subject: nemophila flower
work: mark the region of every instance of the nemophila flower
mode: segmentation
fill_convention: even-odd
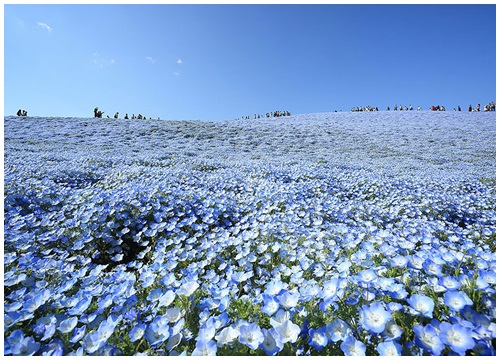
[[[260,328],[257,324],[247,324],[249,325],[244,325],[239,328],[240,334],[238,338],[238,341],[253,350],[256,350],[263,341],[264,340],[264,336]]]
[[[75,343],[82,339],[85,334],[85,333],[87,326],[85,325],[81,326],[83,327],[77,328],[75,327],[73,331],[72,337],[68,340],[72,343]]]
[[[203,324],[200,328],[198,334],[196,338],[197,341],[202,341],[207,342],[213,338],[214,338],[216,331],[215,326],[212,325],[214,324]]]
[[[278,326],[282,324],[287,320],[289,320],[290,316],[290,314],[289,312],[282,309],[279,309],[276,313],[271,319],[270,317],[270,324],[274,327]]]
[[[454,311],[460,311],[464,306],[469,305],[473,305],[473,303],[471,299],[462,291],[449,291],[444,294],[444,304]]]
[[[19,356],[31,356],[35,354],[40,348],[40,343],[36,342],[33,337],[27,337],[18,342],[15,342],[11,347],[11,351],[12,355]]]
[[[431,324],[427,324],[425,327],[418,325],[413,326],[413,330],[415,334],[415,344],[424,350],[431,352],[432,354],[436,356],[440,355],[442,351],[445,347],[440,339],[438,330],[433,326]]]
[[[402,346],[394,341],[387,341],[385,342],[379,343],[376,348],[380,356],[400,356],[402,351]]]
[[[152,302],[158,300],[163,294],[163,292],[161,288],[156,288],[158,289],[151,290],[147,298],[147,300]]]
[[[72,331],[74,329],[78,322],[78,318],[76,317],[72,317],[62,321],[61,322],[59,325],[58,330],[62,333],[68,333]]]
[[[407,257],[398,255],[392,258],[391,258],[390,262],[391,266],[399,268],[404,268],[407,266],[408,262],[408,261]]]
[[[352,332],[352,331],[348,325],[344,321],[340,319],[336,319],[331,323],[327,324],[325,327],[326,334],[328,337],[330,341],[335,342],[342,340],[342,341],[346,339]]]
[[[160,307],[164,307],[168,306],[173,302],[175,298],[175,293],[171,290],[169,290],[166,292],[158,298],[158,306]]]
[[[481,341],[478,341],[473,349],[475,354],[478,356],[494,356],[496,351],[494,347],[494,346],[483,340],[479,340]]]
[[[269,329],[264,329],[262,330],[264,337],[262,343],[258,346],[269,356],[274,356],[283,349],[284,345],[277,331],[273,328]]]
[[[207,342],[203,341],[197,341],[196,343],[196,347],[192,353],[192,356],[216,356],[217,349],[217,345],[215,341],[211,340]]]
[[[180,308],[178,307],[172,307],[174,308],[170,308],[165,312],[165,316],[170,323],[174,323],[179,320],[182,316],[182,312]]]
[[[441,266],[430,259],[426,259],[422,264],[422,267],[425,272],[429,275],[437,276],[441,276],[442,272],[442,268]]]
[[[299,292],[295,291],[285,291],[276,296],[276,297],[280,304],[282,306],[286,309],[294,308],[297,304],[300,296]]]
[[[448,290],[456,290],[460,288],[461,286],[461,284],[455,277],[451,276],[443,276],[445,277],[441,277],[438,281],[438,284],[444,287]]]
[[[334,278],[324,283],[323,284],[323,288],[320,294],[319,295],[323,300],[331,299],[333,300],[337,294],[338,288],[339,290],[340,281],[338,278]]]
[[[140,324],[135,325],[129,333],[129,337],[132,342],[134,342],[143,338],[146,328],[146,324],[142,323],[138,323]]]
[[[81,315],[87,310],[90,305],[92,301],[92,296],[90,296],[84,295],[82,299],[78,301],[78,303],[72,308],[67,311],[68,315],[72,316],[76,316]]]
[[[54,334],[56,330],[56,323],[57,321],[55,316],[51,315],[37,319],[36,324],[33,329],[37,335],[43,335],[43,336],[40,340],[40,341],[44,341],[51,338]]]
[[[328,338],[326,334],[326,331],[324,327],[322,327],[318,329],[317,330],[312,328],[308,331],[309,338],[308,343],[309,345],[314,347],[317,351],[321,351],[328,343]]]
[[[280,336],[280,340],[284,343],[290,342],[295,343],[296,340],[301,331],[300,327],[289,320],[285,320],[283,323],[277,326],[274,326],[274,328]]]
[[[272,281],[266,284],[264,293],[266,294],[273,295],[277,295],[281,290],[285,288],[285,284],[280,280],[276,280],[278,281]]]
[[[358,340],[352,336],[348,336],[341,344],[340,347],[342,351],[343,351],[345,356],[365,356],[366,347],[365,344]]]
[[[378,334],[384,331],[386,325],[389,320],[391,320],[391,315],[384,307],[381,302],[374,302],[370,306],[364,305],[362,306],[359,313],[359,319],[360,325],[367,330],[374,333]]]
[[[224,312],[218,316],[210,317],[207,322],[207,323],[212,325],[216,328],[214,329],[219,329],[222,327],[226,326],[227,323],[228,325],[229,320],[229,316],[227,312]]]
[[[425,317],[432,318],[433,316],[434,305],[434,301],[430,297],[423,295],[413,294],[407,301],[413,310],[414,310],[419,314]]]
[[[239,283],[244,282],[253,276],[253,272],[252,271],[242,272],[238,271],[234,273],[233,273],[231,277],[232,280],[239,284]]]
[[[49,343],[43,346],[41,350],[41,355],[44,356],[63,356],[64,354],[64,343],[59,339],[52,339]]]
[[[315,283],[313,284],[308,284],[300,288],[300,300],[303,301],[309,301],[313,299],[320,293],[321,289],[319,285]]]
[[[376,280],[378,277],[374,271],[370,269],[366,270],[363,270],[358,273],[357,278],[359,284],[364,287]]]
[[[231,326],[228,326],[220,331],[215,337],[217,341],[217,346],[220,347],[233,342],[240,334],[239,329],[236,329]]]
[[[35,294],[23,304],[23,309],[29,312],[33,312],[37,310],[39,307],[43,305],[50,296],[51,292],[47,289],[40,291]]]
[[[462,356],[464,355],[467,350],[471,349],[475,346],[475,342],[472,336],[472,329],[465,327],[458,323],[452,325],[452,324],[443,321],[440,325],[440,330],[439,337],[442,342],[450,347],[453,351]]]
[[[408,266],[413,269],[416,270],[421,270],[423,265],[424,259],[417,255],[411,255],[413,256],[409,256],[409,261]]]
[[[479,272],[479,277],[483,279],[489,284],[496,284],[496,272],[493,271],[480,269]]]
[[[391,302],[386,305],[388,311],[392,312],[396,312],[401,310],[402,308],[403,310],[403,305],[399,303],[395,302]]]
[[[4,349],[4,355],[10,355],[11,353],[11,347],[15,344],[22,341],[24,338],[24,334],[22,330],[18,329],[16,329],[10,333],[8,337],[5,338]]]
[[[401,336],[403,333],[402,329],[392,320],[391,320],[387,322],[387,323],[384,330],[381,335],[387,340],[399,340]]]
[[[193,294],[199,286],[198,282],[194,280],[192,281],[190,281],[182,285],[181,286],[176,292],[178,295],[182,295],[189,296]]]
[[[401,300],[406,298],[408,294],[406,290],[405,289],[403,284],[395,283],[387,287],[387,291],[392,298]]]
[[[169,333],[170,328],[169,328],[167,319],[161,316],[157,316],[152,323],[148,325],[146,330],[144,334],[144,337],[150,344],[152,346],[162,343],[167,340],[170,334]]]

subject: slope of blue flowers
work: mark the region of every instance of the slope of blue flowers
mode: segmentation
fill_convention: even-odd
[[[307,114],[270,120],[208,122],[55,118],[4,118],[4,197],[4,355],[495,355],[496,329],[496,230],[495,113],[380,112]]]

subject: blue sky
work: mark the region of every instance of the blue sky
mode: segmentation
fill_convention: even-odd
[[[464,109],[470,105],[483,104],[496,99],[496,5],[186,5],[9,5],[4,5],[4,115],[13,115],[21,107],[34,116],[92,116],[95,105],[111,116],[116,112],[166,119],[230,119],[277,110],[288,110],[294,114],[348,110],[354,106],[378,106],[382,111],[397,104],[418,106],[445,105],[448,111],[459,105]]]

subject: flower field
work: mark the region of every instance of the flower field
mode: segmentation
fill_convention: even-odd
[[[220,122],[6,117],[4,121],[4,355],[492,355],[496,354],[496,230],[495,113],[414,112],[340,113],[309,114],[275,119]]]

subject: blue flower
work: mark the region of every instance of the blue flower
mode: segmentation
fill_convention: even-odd
[[[341,344],[340,347],[346,356],[365,356],[366,347],[363,343],[352,336],[348,336]]]
[[[320,294],[319,295],[321,298],[325,300],[330,299],[335,299],[336,294],[340,284],[340,280],[338,278],[334,278],[324,283],[323,284],[323,288]]]
[[[440,355],[445,346],[440,339],[438,331],[435,327],[428,323],[424,328],[420,325],[412,326],[415,334],[415,344],[421,348],[432,353],[432,354],[436,356]]]
[[[472,330],[458,323],[452,325],[452,324],[443,321],[440,325],[440,330],[439,337],[442,342],[447,345],[455,352],[461,356],[465,355],[465,352],[470,349],[474,348],[475,342],[472,336]]]
[[[90,296],[84,295],[82,299],[71,309],[67,310],[68,315],[73,316],[81,315],[87,310],[90,305],[92,301],[92,296]]]
[[[426,295],[413,294],[407,301],[410,305],[415,311],[423,316],[428,318],[432,318],[433,316],[434,304],[433,300],[429,297],[425,296]]]
[[[272,281],[267,283],[265,288],[266,288],[264,292],[266,294],[273,295],[277,295],[281,290],[285,288],[285,283],[284,283],[280,280],[276,280],[278,281]]]
[[[80,328],[74,328],[74,330],[71,339],[70,337],[70,342],[73,343],[75,343],[82,339],[85,334],[86,329],[86,325],[84,325]]]
[[[308,333],[309,337],[308,345],[309,343],[309,345],[314,347],[317,351],[321,351],[328,343],[328,338],[326,334],[326,331],[324,327],[322,327],[316,330],[312,328],[310,328]]]
[[[360,310],[359,318],[360,316],[360,325],[364,327],[368,331],[378,334],[384,331],[386,325],[388,321],[392,319],[391,314],[385,310],[384,306],[380,302],[376,302],[368,306],[364,304]]]
[[[380,356],[400,356],[401,354],[402,349],[401,345],[393,341],[387,341],[385,342],[379,343],[376,348]]]
[[[391,320],[389,321],[388,321],[383,332],[382,331],[382,336],[387,340],[399,340],[403,332],[401,328],[392,320]]]
[[[60,322],[58,329],[61,333],[66,333],[70,332],[74,329],[78,322],[78,318],[76,317],[72,317]]]
[[[298,302],[300,294],[296,291],[284,291],[276,297],[281,305],[286,309],[288,309],[292,308],[296,306]]]
[[[205,323],[200,327],[197,338],[195,339],[199,342],[207,342],[214,338],[216,331],[215,327],[213,324],[209,324]]]
[[[442,268],[441,265],[437,264],[433,261],[430,259],[426,259],[422,264],[422,266],[424,270],[427,274],[437,276],[441,276],[442,272]]]
[[[392,258],[391,259],[391,266],[399,268],[404,268],[406,267],[408,263],[408,259],[406,257],[402,256],[396,256]]]
[[[370,269],[366,270],[363,270],[359,272],[356,278],[357,279],[360,286],[365,287],[367,286],[377,279],[378,277],[374,271]]]
[[[150,344],[152,346],[162,343],[167,340],[170,334],[169,333],[170,328],[169,328],[167,319],[161,316],[157,316],[148,326],[144,335],[144,337]]]
[[[176,295],[175,294],[172,290],[169,290],[166,292],[158,298],[158,307],[162,307],[169,306],[174,300]]]
[[[331,342],[336,342],[340,340],[344,341],[352,332],[352,331],[348,325],[344,321],[340,319],[336,319],[331,323],[327,324],[325,327],[326,334]]]
[[[179,295],[182,295],[189,296],[193,294],[199,286],[198,282],[194,280],[188,282],[183,284],[177,291],[176,293]]]
[[[40,347],[40,343],[36,342],[33,337],[27,337],[18,342],[15,342],[11,347],[11,351],[12,355],[19,356],[31,356],[35,354],[39,349]]]
[[[217,345],[215,341],[211,340],[207,342],[203,341],[197,341],[195,350],[192,352],[192,356],[216,356],[217,349]]]
[[[131,341],[134,342],[138,340],[142,339],[145,333],[146,328],[146,324],[142,323],[138,323],[131,331],[130,329],[129,336]]]
[[[252,350],[256,350],[263,341],[264,340],[264,336],[260,328],[257,324],[249,324],[247,325],[243,325],[239,328],[240,332],[238,339],[240,343],[246,345]]]
[[[444,304],[454,311],[459,311],[463,309],[465,305],[472,305],[473,303],[471,299],[462,291],[449,291],[444,294]]]
[[[460,282],[453,277],[451,276],[447,276],[443,277],[438,280],[438,284],[444,287],[448,290],[456,290],[460,288],[462,286]]]
[[[227,344],[231,343],[240,335],[240,331],[239,330],[232,327],[233,326],[228,326],[220,331],[215,337],[217,341],[217,346],[220,347]]]
[[[37,319],[36,324],[34,328],[35,333],[38,335],[43,334],[41,341],[44,341],[50,339],[54,334],[56,330],[56,323],[57,321],[55,316],[51,315],[41,318]]]
[[[269,329],[264,329],[262,330],[264,337],[262,342],[259,347],[269,356],[273,356],[283,349],[284,345],[280,338],[280,336],[274,328]]]
[[[49,343],[43,346],[41,350],[42,352],[41,356],[63,356],[64,354],[64,346],[63,342],[59,339],[52,339]]]
[[[280,340],[284,343],[291,342],[291,343],[295,343],[301,331],[300,327],[289,320],[285,320],[283,323],[277,326],[274,326],[277,332],[280,336]]]

